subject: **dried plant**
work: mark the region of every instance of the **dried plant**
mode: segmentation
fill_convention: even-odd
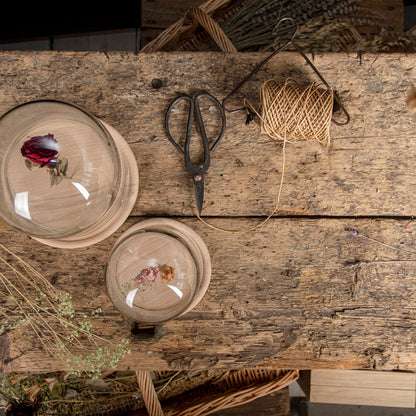
[[[254,0],[246,3],[227,21],[223,23],[221,27],[234,45],[240,51],[270,51],[277,48],[282,39],[287,39],[293,28],[282,25],[275,35],[271,32],[280,18],[289,17],[296,19],[299,26],[296,42],[307,52],[337,52],[341,51],[370,52],[407,51],[413,49],[415,43],[403,33],[396,33],[392,32],[384,15],[368,8],[361,6],[361,0],[299,0],[295,2],[288,0],[272,0],[268,1]],[[360,27],[372,27],[372,34],[366,35],[358,35]]]
[[[26,408],[38,415],[53,415],[96,414],[111,409],[118,409],[120,413],[143,407],[144,403],[137,385],[134,372],[114,372],[103,374],[102,377],[93,379],[89,375],[84,373],[76,375],[62,372],[40,374],[24,374],[8,373],[0,382],[0,393],[3,398],[5,407],[12,414],[19,414],[19,410]]]
[[[8,333],[23,325],[30,329],[49,356],[59,361],[62,365],[64,370],[75,373],[83,371],[98,375],[104,370],[116,368],[118,362],[130,352],[127,347],[129,340],[123,339],[116,342],[104,338],[94,333],[91,318],[100,314],[101,310],[97,309],[89,316],[74,309],[70,294],[55,287],[37,270],[20,257],[1,244],[0,263],[2,267],[0,273],[0,335]]]
[[[116,371],[105,373],[99,378],[92,379],[89,374],[83,373],[74,375],[63,372],[59,372],[39,374],[24,374],[8,373],[0,382],[0,394],[5,402],[5,407],[18,410],[24,407],[34,409],[37,415],[107,414],[110,412],[119,414],[137,410],[144,407],[144,403],[141,392],[138,387],[136,373],[132,371]],[[230,371],[209,369],[209,370],[177,371],[157,371],[151,373],[154,386],[160,400],[164,401],[177,396],[207,383],[219,383],[228,375]]]

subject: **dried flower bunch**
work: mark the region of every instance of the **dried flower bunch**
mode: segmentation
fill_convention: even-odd
[[[221,26],[227,36],[239,51],[271,51],[278,47],[282,39],[286,39],[292,33],[292,27],[281,26],[276,34],[272,34],[272,30],[281,18],[288,17],[295,18],[299,25],[299,31],[296,37],[297,44],[306,52],[337,52],[341,51],[362,52],[413,51],[415,46],[414,40],[406,34],[393,32],[386,16],[361,4],[363,0],[322,0],[318,1],[304,0],[293,1],[289,0],[255,0],[247,2],[243,2],[243,6],[231,18],[224,22]],[[374,28],[371,34],[363,34],[358,32],[361,27],[369,27]]]
[[[28,409],[38,415],[69,415],[86,414],[93,415],[114,413],[121,414],[138,410],[144,408],[144,401],[137,382],[136,373],[132,371],[116,371],[104,374],[99,378],[93,379],[85,373],[75,375],[62,372],[35,374],[7,373],[0,383],[0,394],[6,403],[6,409],[17,412],[24,409]],[[161,401],[168,400],[207,383],[220,383],[229,373],[228,370],[208,370],[178,371],[160,371],[152,372],[152,378],[155,389]]]
[[[4,400],[6,409],[11,414],[17,414],[24,409],[29,409],[30,413],[64,415],[89,414],[96,414],[116,408],[125,411],[135,410],[143,407],[144,403],[137,387],[135,372],[115,372],[107,373],[101,377],[93,379],[89,375],[84,373],[77,375],[60,372],[53,373],[35,374],[8,373],[0,382],[0,393]]]
[[[89,316],[74,309],[70,294],[55,287],[37,270],[4,246],[0,244],[0,261],[5,266],[5,270],[0,272],[0,294],[4,300],[0,305],[0,335],[8,333],[23,325],[32,331],[45,351],[53,358],[62,362],[62,369],[74,373],[85,371],[92,374],[99,375],[103,370],[114,369],[120,360],[130,353],[128,346],[128,340],[122,339],[117,342],[105,339],[94,333],[91,318],[100,314],[101,310],[97,309]]]
[[[163,266],[151,266],[147,268],[142,269],[138,275],[133,279],[134,287],[143,290],[153,285],[155,282],[158,276],[160,276],[160,278],[163,282],[168,283],[172,281],[175,277],[175,271],[173,267],[166,264],[161,265]],[[130,290],[130,284],[128,283],[126,288]]]

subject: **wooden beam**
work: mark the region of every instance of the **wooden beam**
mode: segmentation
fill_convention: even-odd
[[[119,314],[107,297],[104,284],[104,269],[110,249],[121,232],[139,219],[130,220],[115,235],[96,245],[84,249],[66,250],[49,248],[11,230],[2,230],[1,242],[39,269],[59,287],[72,295],[76,309],[87,313],[99,307],[103,308],[103,316],[92,320],[97,333],[113,340],[120,336],[131,339],[132,354],[121,365],[122,369],[157,369],[176,370],[183,369],[264,367],[269,368],[343,368],[416,369],[416,346],[414,339],[416,324],[416,281],[410,277],[416,274],[416,260],[414,244],[416,237],[416,221],[377,219],[341,219],[275,218],[255,233],[225,235],[209,229],[194,218],[181,218],[182,222],[196,230],[207,243],[212,258],[213,272],[209,290],[199,305],[185,316],[157,327],[154,337],[136,338],[130,335],[130,323]],[[25,327],[10,334],[9,354],[5,359],[4,371],[24,371],[30,368],[42,371],[59,370],[60,364],[46,356],[39,344]],[[214,219],[217,226],[236,228],[252,225],[258,220],[230,219]],[[359,231],[362,237],[351,234],[351,230]]]

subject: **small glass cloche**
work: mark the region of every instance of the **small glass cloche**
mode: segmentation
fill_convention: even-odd
[[[78,106],[60,101],[48,100],[37,100],[20,105],[5,113],[0,119],[0,172],[1,180],[0,203],[0,219],[12,227],[46,244],[57,247],[71,248],[87,246],[102,240],[116,230],[127,218],[136,200],[138,189],[138,173],[135,157],[123,137],[113,128]]]
[[[106,283],[108,295],[117,309],[127,318],[137,323],[155,324],[163,322],[185,314],[197,305],[204,295],[208,287],[211,275],[211,262],[208,250],[202,239],[190,228],[175,220],[159,218],[142,221],[132,227],[119,238],[111,252],[106,270]]]

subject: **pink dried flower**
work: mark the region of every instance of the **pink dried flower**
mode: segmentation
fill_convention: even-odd
[[[151,267],[143,269],[136,277],[134,281],[135,286],[139,288],[142,285],[148,282],[153,282],[156,280],[158,273],[158,269],[155,267],[151,266]]]

